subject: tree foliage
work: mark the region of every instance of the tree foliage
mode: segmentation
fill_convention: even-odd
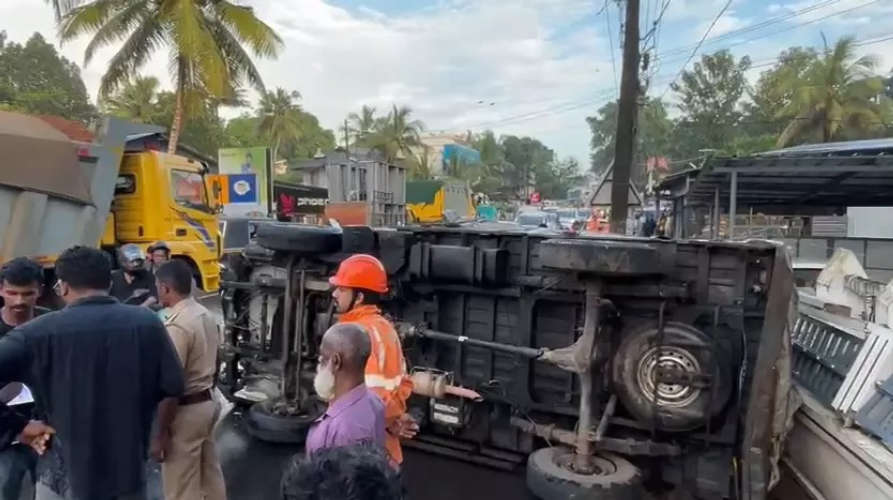
[[[158,107],[158,94],[160,86],[158,79],[154,77],[136,76],[117,91],[101,101],[101,110],[105,113],[143,123],[151,123],[158,118],[156,114]]]
[[[363,105],[359,113],[351,113],[348,117],[349,128],[348,131],[352,139],[356,143],[363,143],[368,141],[373,132],[380,124],[380,120],[376,116],[376,110],[373,106]]]
[[[279,89],[263,96],[258,109],[225,122],[217,116],[216,101],[207,101],[204,106],[194,112],[191,120],[186,123],[182,130],[182,141],[209,156],[215,157],[219,148],[268,146],[274,148],[274,139],[278,139],[277,158],[293,162],[310,158],[318,151],[328,151],[334,148],[335,143],[333,131],[323,129],[314,115],[303,110],[294,101],[299,94]],[[103,101],[103,110],[116,116],[145,123],[164,125],[171,122],[176,106],[176,96],[173,92],[160,90],[154,78],[136,76],[111,96]],[[283,112],[287,118],[287,127],[281,128],[280,123],[272,118]]]
[[[692,69],[682,72],[678,83],[671,84],[671,88],[676,94],[679,101],[678,107],[682,115],[676,125],[675,130],[677,138],[674,142],[680,146],[677,153],[683,157],[694,156],[702,149],[716,149],[731,142],[737,136],[744,115],[741,104],[748,86],[745,73],[751,66],[750,58],[746,56],[737,61],[727,49],[711,54],[702,56],[700,61],[695,63]]]
[[[883,78],[873,75],[877,64],[877,58],[873,56],[855,57],[855,38],[844,37],[831,47],[826,40],[822,54],[811,61],[802,75],[787,75],[783,85],[791,90],[791,98],[785,107],[780,110],[778,116],[789,120],[788,124],[778,137],[777,144],[780,148],[792,143],[811,140],[825,142],[837,139],[869,136],[884,130],[885,116],[890,103],[882,96],[884,89]]]
[[[751,68],[749,57],[735,58],[727,50],[704,55],[671,86],[679,113],[671,119],[657,100],[644,95],[638,117],[633,181],[641,186],[644,181],[641,168],[647,156],[667,156],[673,166],[686,167],[692,160],[707,154],[745,155],[798,143],[868,138],[893,133],[893,72],[886,78],[875,75],[876,59],[871,56],[856,57],[852,38],[844,38],[831,45],[827,43],[819,50],[809,47],[792,47],[781,52],[775,64],[761,73],[751,85],[745,75]],[[596,172],[603,170],[613,160],[617,105],[609,102],[587,119],[591,132],[591,151],[592,169]]]
[[[7,42],[5,32],[0,32],[0,102],[7,108],[29,113],[57,115],[87,123],[96,116],[96,110],[90,103],[79,69],[76,64],[60,56],[52,44],[46,42],[42,35],[36,33],[23,45],[12,42]]]
[[[61,18],[60,35],[63,40],[72,40],[87,34],[93,35],[85,50],[85,64],[89,63],[98,49],[123,42],[115,55],[111,59],[101,80],[99,92],[101,97],[107,97],[129,81],[159,48],[168,48],[172,79],[175,83],[174,112],[171,123],[170,151],[175,151],[184,118],[203,112],[208,100],[231,98],[239,87],[247,84],[263,91],[262,79],[246,48],[259,57],[274,57],[281,46],[281,40],[271,28],[256,17],[253,9],[223,0],[208,1],[202,0],[94,0],[72,8],[72,0],[54,0],[59,9],[71,8]]]
[[[359,144],[363,146],[370,147],[379,151],[390,161],[411,156],[413,147],[421,146],[420,136],[425,127],[421,121],[411,119],[412,111],[410,107],[393,105],[391,110],[385,117],[373,120],[374,125],[371,131],[365,131]]]
[[[793,99],[795,88],[800,85],[795,83],[803,81],[807,72],[818,58],[818,54],[814,48],[793,47],[782,52],[775,66],[761,74],[750,93],[751,102],[744,104],[747,111],[747,130],[753,134],[773,134],[777,137],[787,125],[789,121],[787,117],[781,116],[779,112],[789,106]]]
[[[258,109],[259,131],[270,143],[273,161],[277,161],[279,147],[284,142],[299,139],[300,129],[299,119],[301,111],[300,105],[295,102],[300,98],[300,93],[296,91],[289,92],[279,87],[275,91],[262,93]]]
[[[664,104],[658,99],[646,98],[638,113],[636,145],[633,158],[632,180],[640,185],[645,179],[644,164],[648,157],[657,156],[669,156],[671,152],[671,135],[673,128],[673,123],[668,117]],[[592,134],[591,145],[592,153],[591,158],[592,171],[600,174],[610,166],[614,158],[618,108],[616,100],[602,106],[594,117],[586,117]]]

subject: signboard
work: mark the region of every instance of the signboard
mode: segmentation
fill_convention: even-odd
[[[328,193],[325,188],[290,183],[274,182],[274,193],[278,214],[284,216],[310,214],[323,214],[327,201]]]
[[[218,155],[221,186],[221,201],[224,205],[224,215],[245,215],[251,213],[258,213],[267,214],[272,212],[273,199],[270,195],[272,179],[271,162],[269,150],[265,147],[253,147],[249,148],[232,148],[220,149]]]
[[[481,155],[477,150],[457,144],[447,144],[443,146],[442,163],[443,172],[453,175],[458,175],[458,172],[451,172],[453,168],[461,169],[464,166],[480,164],[481,160]]]

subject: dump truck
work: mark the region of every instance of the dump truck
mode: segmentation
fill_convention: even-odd
[[[469,187],[466,182],[447,179],[411,181],[406,182],[406,208],[410,220],[419,223],[438,223],[448,219],[474,219],[476,214]]]
[[[0,111],[0,144],[4,165],[0,172],[0,263],[19,256],[34,258],[49,270],[60,253],[73,245],[101,246],[112,254],[122,243],[135,243],[145,247],[158,240],[165,240],[171,248],[173,257],[186,261],[193,269],[199,285],[206,291],[216,291],[219,286],[219,267],[220,237],[213,193],[205,179],[207,167],[194,160],[144,148],[127,149],[128,137],[162,131],[159,127],[134,124],[114,118],[105,119],[100,130],[93,140],[80,136],[71,138],[59,124],[61,120]]]
[[[788,417],[789,376],[792,272],[783,247],[772,242],[669,241],[605,235],[575,236],[546,230],[529,233],[504,224],[481,222],[443,226],[405,226],[398,228],[328,227],[256,222],[238,274],[222,284],[225,338],[220,350],[218,382],[234,400],[247,405],[246,430],[261,440],[299,443],[323,407],[312,385],[321,335],[337,320],[327,279],[345,257],[359,252],[378,256],[388,272],[390,292],[380,305],[400,332],[414,389],[409,411],[420,423],[421,433],[403,444],[483,466],[510,469],[526,464],[528,488],[540,499],[639,499],[647,492],[681,494],[671,498],[764,499],[773,483]]]

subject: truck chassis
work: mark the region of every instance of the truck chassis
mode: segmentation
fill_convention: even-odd
[[[786,377],[777,376],[789,353],[788,321],[792,288],[791,270],[780,246],[767,242],[666,241],[615,237],[571,237],[546,231],[523,232],[500,224],[389,229],[358,227],[333,228],[258,222],[237,271],[223,284],[225,340],[221,348],[219,381],[234,399],[257,401],[248,412],[248,430],[263,440],[300,442],[322,406],[312,389],[317,347],[322,333],[336,320],[327,280],[346,256],[363,252],[379,256],[390,276],[391,293],[381,306],[400,331],[415,387],[409,410],[422,424],[422,433],[407,445],[494,467],[511,468],[527,460],[527,483],[533,493],[542,498],[640,498],[643,493],[684,493],[699,498],[766,498],[782,434],[777,411],[787,398]]]

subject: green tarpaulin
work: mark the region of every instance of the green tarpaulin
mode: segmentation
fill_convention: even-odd
[[[410,181],[406,182],[406,204],[433,203],[435,197],[437,193],[443,186],[443,182],[438,180],[425,180],[421,181]]]

